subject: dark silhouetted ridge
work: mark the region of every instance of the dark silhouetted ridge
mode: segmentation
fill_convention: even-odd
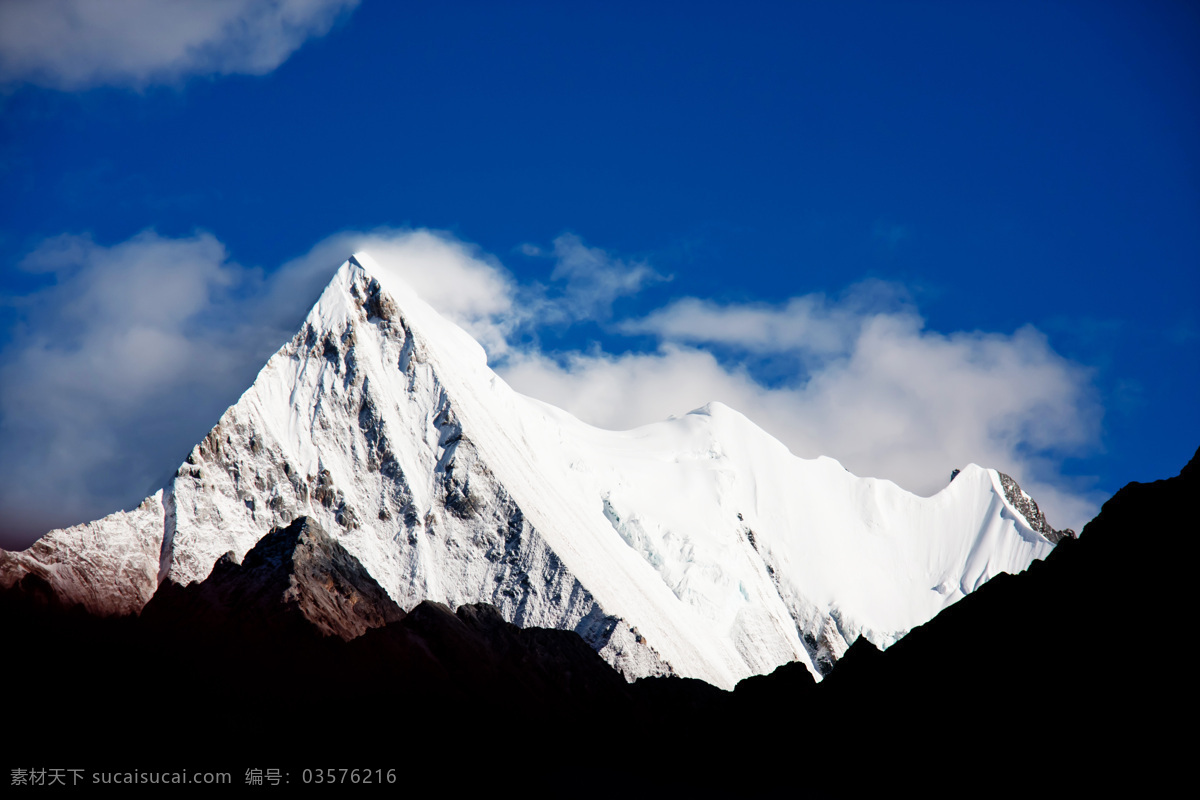
[[[1195,457],[1176,478],[1123,487],[1076,539],[1064,538],[1050,557],[1018,575],[1001,574],[883,652],[859,638],[819,686],[799,663],[743,681],[732,694],[697,681],[658,677],[628,684],[573,632],[516,628],[490,606],[420,603],[405,615],[348,552],[307,519],[271,532],[240,563],[223,558],[205,582],[165,590],[148,605],[142,618],[94,618],[57,604],[54,592],[32,573],[0,597],[10,677],[4,696],[10,767],[55,751],[74,764],[171,762],[310,766],[313,755],[431,775],[460,789],[473,776],[490,784],[516,769],[558,792],[578,793],[607,780],[633,794],[697,788],[750,792],[771,785],[801,796],[831,796],[905,788],[940,794],[1017,791],[1037,796],[1101,786],[1108,792],[1157,794],[1186,762],[1186,725],[1192,695],[1182,644],[1189,629],[1191,552],[1200,469]]]

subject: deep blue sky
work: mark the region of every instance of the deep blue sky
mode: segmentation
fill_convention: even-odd
[[[645,262],[670,279],[619,301],[619,316],[633,318],[689,295],[720,303],[777,302],[816,291],[836,295],[868,277],[904,286],[931,331],[1012,333],[1027,324],[1047,336],[1050,349],[1085,368],[1103,418],[1088,442],[1053,455],[1053,471],[1094,494],[1175,474],[1200,443],[1200,6],[1188,2],[806,3],[397,3],[366,0],[266,74],[201,75],[55,89],[10,75],[0,113],[0,345],[12,351],[36,322],[18,300],[54,279],[17,266],[48,237],[81,233],[110,248],[150,228],[169,239],[207,232],[223,243],[232,261],[271,272],[334,232],[383,226],[440,229],[497,257],[517,282],[548,281],[550,264],[518,251],[570,232],[617,258]],[[593,339],[612,354],[655,345],[594,322],[542,332],[548,350],[586,349]],[[787,379],[757,363],[764,385]]]

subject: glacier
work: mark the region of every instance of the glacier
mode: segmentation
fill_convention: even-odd
[[[451,606],[487,602],[516,625],[574,630],[627,678],[679,674],[729,689],[742,679],[799,660],[820,680],[860,635],[883,649],[998,574],[1019,572],[1050,553],[1059,536],[1010,477],[970,464],[932,497],[919,497],[886,480],[856,477],[831,458],[802,459],[738,412],[719,403],[626,432],[602,430],[513,390],[490,367],[479,343],[420,299],[395,270],[359,252],[342,264],[293,339],[270,358],[251,386],[192,451],[167,485],[132,510],[47,534],[24,552],[0,552],[0,587],[11,587],[29,573],[46,581],[60,598],[102,615],[138,613],[164,582],[184,585],[203,580],[226,553],[238,562],[271,530],[307,515],[337,539],[404,610],[430,599]]]

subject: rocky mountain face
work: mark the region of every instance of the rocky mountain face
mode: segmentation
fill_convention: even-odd
[[[1046,520],[1044,514],[1037,505],[1036,501],[1021,489],[1015,480],[1003,473],[996,472],[1006,497],[1011,506],[1018,511],[1029,524],[1032,529],[1041,534],[1053,544],[1057,544],[1065,538],[1077,538],[1076,532],[1069,528],[1058,530],[1054,529]]]
[[[1050,553],[1058,536],[1014,481],[971,464],[934,498],[918,498],[885,481],[854,477],[831,459],[801,460],[737,412],[715,403],[686,416],[627,432],[600,431],[515,392],[488,368],[482,348],[422,302],[393,272],[360,254],[343,264],[295,337],[270,359],[252,386],[193,450],[168,485],[133,510],[46,535],[27,551],[0,554],[0,587],[27,586],[98,615],[155,614],[164,603],[219,614],[286,597],[286,615],[341,638],[368,635],[428,601],[452,608],[486,603],[516,627],[573,631],[629,680],[654,675],[692,676],[728,690],[743,678],[795,661],[819,679],[861,638],[883,648],[1001,573],[1017,572]],[[336,576],[330,595],[315,592],[317,573]]]

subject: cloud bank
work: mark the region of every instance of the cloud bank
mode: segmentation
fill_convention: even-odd
[[[1096,445],[1100,414],[1088,371],[1055,353],[1044,335],[1028,325],[1012,333],[930,331],[901,286],[879,282],[859,283],[834,299],[813,293],[775,304],[723,303],[684,297],[637,319],[618,318],[612,303],[663,277],[646,264],[621,259],[566,233],[540,254],[548,258],[549,281],[520,283],[496,258],[448,235],[424,230],[341,231],[270,272],[237,264],[214,236],[204,233],[172,240],[149,231],[110,247],[80,235],[47,240],[24,259],[20,268],[43,275],[49,285],[31,294],[3,299],[17,308],[20,324],[0,355],[0,546],[24,546],[46,530],[131,507],[160,485],[249,383],[269,355],[290,337],[340,262],[359,249],[397,267],[424,298],[483,343],[495,368],[514,387],[601,427],[623,429],[681,414],[714,400],[740,410],[802,457],[834,456],[855,474],[887,478],[912,491],[929,495],[946,484],[951,469],[973,462],[1010,473],[1042,504],[1052,524],[1078,526],[1095,513],[1099,500],[1062,475],[1063,458]],[[599,320],[611,330],[610,348],[626,334],[654,340],[653,349],[546,352],[536,343],[538,327]]]
[[[276,68],[308,39],[326,34],[339,16],[357,6],[357,0],[112,0],[6,0],[0,4],[0,84],[30,83],[54,89],[77,90],[102,85],[144,87],[150,84],[175,82],[188,75],[265,74]]]

